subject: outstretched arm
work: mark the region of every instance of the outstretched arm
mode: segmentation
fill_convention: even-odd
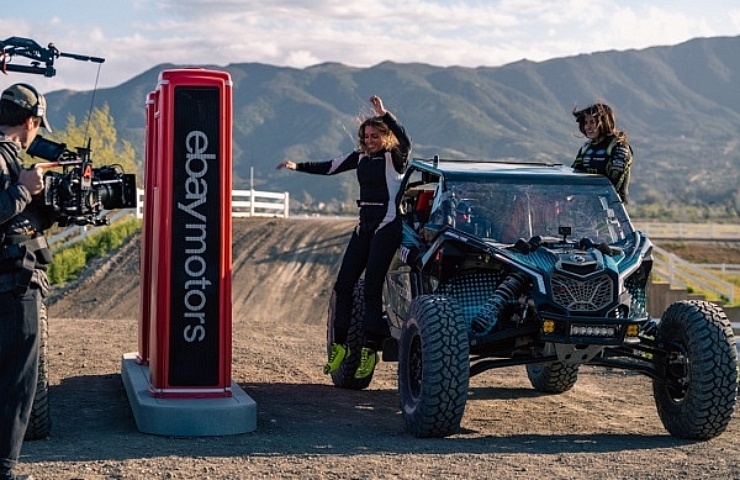
[[[370,99],[376,114],[381,117],[383,122],[388,126],[395,136],[399,143],[397,151],[401,155],[394,155],[394,165],[397,172],[402,173],[405,169],[411,149],[411,139],[406,132],[404,127],[400,125],[394,115],[385,108],[381,98],[374,94]]]
[[[279,163],[276,169],[279,170],[283,169],[283,168],[291,170],[296,170],[296,163],[290,160],[284,160],[283,162]]]
[[[277,165],[277,170],[284,169],[299,171],[312,174],[327,175],[334,175],[349,170],[357,168],[359,156],[359,152],[353,152],[346,156],[338,157],[328,161],[318,162],[303,162],[297,163],[291,160],[285,160]]]

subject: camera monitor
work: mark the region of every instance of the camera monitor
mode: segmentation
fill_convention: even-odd
[[[41,136],[37,135],[26,151],[29,155],[50,161],[55,161],[59,159],[66,150],[66,145],[50,141],[45,139]]]

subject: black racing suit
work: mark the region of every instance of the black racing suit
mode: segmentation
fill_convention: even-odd
[[[572,167],[576,171],[601,174],[609,178],[625,204],[627,203],[631,163],[633,159],[633,152],[631,147],[626,141],[610,135],[598,142],[589,141],[584,144],[579,151]]]
[[[39,320],[42,298],[49,286],[42,266],[50,261],[50,254],[43,237],[34,225],[35,215],[31,206],[32,197],[26,187],[17,182],[22,166],[17,157],[22,146],[0,133],[0,239],[0,343],[0,474],[10,471],[17,463],[31,411],[37,383],[39,336]]]
[[[363,327],[370,346],[377,347],[380,340],[387,335],[388,329],[382,318],[382,288],[384,279],[393,257],[401,241],[402,226],[399,214],[399,190],[411,148],[411,140],[392,114],[387,113],[381,118],[399,140],[399,146],[391,151],[384,150],[370,156],[359,151],[325,162],[309,162],[296,164],[296,170],[315,174],[332,175],[356,168],[360,188],[359,209],[359,221],[354,229],[345,253],[334,287],[336,301],[334,313],[334,342],[346,343],[351,320],[353,301],[353,289],[364,270],[364,295],[366,310]]]

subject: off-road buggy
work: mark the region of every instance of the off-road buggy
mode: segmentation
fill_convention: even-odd
[[[570,390],[577,381],[580,365],[592,365],[636,371],[651,378],[658,413],[666,429],[677,438],[708,439],[723,433],[733,414],[737,390],[737,357],[731,325],[721,307],[700,300],[671,304],[658,320],[648,314],[646,293],[652,266],[652,244],[645,234],[636,230],[611,183],[604,176],[578,173],[563,165],[441,160],[412,160],[403,181],[401,193],[404,239],[385,281],[384,298],[390,335],[383,346],[383,361],[398,361],[398,387],[401,409],[407,431],[419,437],[443,437],[458,431],[465,408],[470,377],[494,368],[524,365],[533,389],[550,395]],[[362,390],[372,379],[355,380],[352,375],[359,361],[354,352],[332,376],[335,386]],[[363,281],[357,283],[349,350],[357,353],[362,345]],[[331,344],[332,311],[330,307],[328,329]]]

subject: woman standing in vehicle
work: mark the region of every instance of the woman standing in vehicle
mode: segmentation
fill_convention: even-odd
[[[633,151],[628,142],[626,133],[616,129],[615,115],[611,107],[602,103],[597,103],[580,110],[574,109],[573,114],[579,126],[579,130],[589,139],[580,149],[572,166],[573,170],[589,173],[598,173],[608,177],[620,196],[622,202],[626,204],[628,199],[628,188],[631,164],[633,160]]]
[[[394,116],[386,110],[380,97],[374,95],[369,99],[376,115],[364,120],[358,130],[358,149],[346,156],[327,161],[296,163],[287,159],[278,165],[277,169],[285,168],[313,174],[332,175],[356,168],[360,188],[359,209],[359,221],[354,229],[348,245],[334,286],[335,298],[333,341],[327,362],[323,370],[325,374],[330,374],[339,369],[342,363],[350,354],[347,342],[352,313],[354,288],[364,270],[364,297],[366,310],[363,327],[365,332],[366,342],[359,353],[361,359],[353,378],[360,379],[371,376],[378,361],[377,352],[383,339],[387,334],[387,328],[382,317],[382,285],[391,261],[401,241],[402,226],[399,214],[398,193],[411,149],[411,140]]]

